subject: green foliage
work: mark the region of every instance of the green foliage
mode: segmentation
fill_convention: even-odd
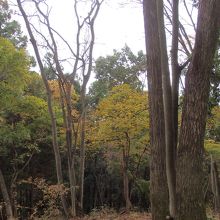
[[[205,143],[205,148],[208,154],[213,156],[213,158],[216,162],[217,160],[217,163],[220,163],[220,143],[218,142],[216,142],[212,140],[206,140]]]
[[[218,106],[214,107],[213,106],[211,113],[208,117],[206,128],[206,134],[207,138],[212,139],[216,141],[220,141],[220,107]]]
[[[0,36],[8,39],[12,42],[14,46],[19,47],[25,47],[27,42],[27,40],[26,36],[24,36],[21,30],[20,24],[16,21],[11,19],[12,12],[9,8],[8,4],[6,0],[1,0],[0,3]]]
[[[29,157],[31,153],[38,151],[38,144],[42,142],[44,138],[46,138],[49,132],[49,117],[47,111],[47,106],[45,101],[39,98],[32,96],[26,96],[22,98],[9,110],[2,112],[1,115],[2,120],[0,124],[1,125],[0,132],[0,143],[1,151],[5,156],[9,157],[11,161],[15,161],[20,164],[24,162],[25,157]],[[13,151],[16,151],[16,156],[10,153]]]
[[[29,78],[27,82],[27,86],[25,88],[25,95],[32,95],[45,100],[47,99],[46,97],[46,93],[42,78],[41,77],[38,73],[34,72],[30,72],[30,74]]]
[[[92,85],[90,89],[90,96],[92,97],[91,104],[97,104],[102,98],[106,96],[111,89],[115,86],[125,84],[129,84],[132,88],[142,90],[144,86],[139,77],[146,71],[146,60],[145,56],[141,50],[136,56],[127,45],[119,51],[118,51],[114,50],[113,55],[104,57],[99,57],[96,61],[95,71],[96,75],[96,81]]]
[[[29,60],[24,51],[24,50],[15,48],[12,43],[10,43],[8,39],[0,38],[0,110],[8,105],[12,105],[15,99],[22,94],[24,88],[26,84],[28,77]]]
[[[7,162],[5,165],[9,171],[12,165],[15,173],[23,165],[33,153],[37,153],[39,150],[39,145],[47,138],[50,127],[49,124],[49,117],[47,111],[47,103],[42,98],[31,95],[31,89],[28,89],[28,84],[33,81],[35,76],[31,75],[29,71],[29,59],[23,49],[16,49],[10,41],[0,37],[0,147],[1,159]],[[29,94],[28,96],[24,89],[29,90]]]
[[[213,108],[219,105],[220,99],[220,86],[219,88],[220,80],[220,39],[219,41],[218,48],[217,48],[214,60],[214,63],[211,76],[210,85],[209,101],[208,110],[209,115],[211,115],[211,112]]]

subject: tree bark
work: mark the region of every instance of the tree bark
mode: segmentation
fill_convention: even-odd
[[[81,99],[82,110],[81,117],[81,137],[80,154],[80,206],[83,211],[83,206],[84,188],[84,179],[85,161],[85,130],[86,112],[86,107],[85,98],[86,88],[82,88]]]
[[[2,173],[2,171],[0,168],[0,188],[2,193],[3,199],[5,203],[6,210],[7,220],[15,220],[14,216],[13,215],[12,207],[10,199],[7,188],[5,182],[4,177]]]
[[[218,38],[220,2],[219,0],[200,0],[197,29],[194,49],[191,63],[186,76],[185,85],[185,93],[182,114],[182,122],[180,131],[179,142],[177,168],[178,168],[177,177],[178,212],[177,220],[206,220],[205,203],[203,195],[203,185],[204,175],[203,168],[204,146],[204,139],[207,110],[207,106],[209,94],[210,78],[214,55]]]
[[[173,132],[174,156],[176,160],[177,147],[178,139],[178,109],[179,89],[179,80],[181,72],[181,70],[178,63],[178,46],[179,26],[179,0],[173,0],[172,3],[172,39],[171,58],[172,80],[172,102],[173,122]]]
[[[126,207],[126,211],[128,214],[132,206],[132,204],[130,200],[129,193],[129,186],[128,169],[128,155],[126,153],[124,148],[123,147],[122,163],[123,179],[123,188],[124,196]]]
[[[164,220],[169,213],[168,204],[169,204],[168,197],[168,191],[166,174],[165,153],[165,134],[164,115],[163,104],[162,83],[161,70],[160,49],[158,32],[157,17],[157,9],[155,0],[144,0],[143,3],[145,30],[146,49],[147,55],[147,70],[148,86],[150,121],[150,138],[151,150],[150,173],[150,190],[151,204],[152,220]]]
[[[220,212],[220,197],[219,186],[220,186],[219,182],[219,178],[217,166],[216,162],[214,161],[212,155],[211,158],[211,172],[210,170],[211,176],[211,187],[214,198],[214,207],[215,211],[219,216]]]
[[[169,195],[169,210],[171,218],[175,218],[177,210],[176,205],[176,172],[175,159],[174,134],[174,125],[173,116],[172,99],[171,86],[169,69],[168,62],[167,50],[165,30],[164,21],[163,4],[163,0],[157,0],[157,13],[158,31],[160,48],[161,68],[162,78],[163,100],[164,111],[165,131],[166,154],[166,171],[168,187]]]

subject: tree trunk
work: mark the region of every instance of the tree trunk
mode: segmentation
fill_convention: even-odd
[[[181,72],[181,70],[178,63],[178,46],[179,26],[179,0],[173,0],[172,3],[172,39],[171,58],[172,78],[172,103],[173,123],[174,128],[173,133],[174,153],[175,160],[176,158],[177,149],[178,137],[178,109],[179,89],[179,80]]]
[[[17,0],[18,6],[24,19],[30,38],[36,57],[38,64],[39,65],[42,77],[46,90],[47,94],[47,98],[48,110],[51,120],[52,137],[52,141],[55,159],[56,167],[57,181],[59,185],[63,184],[63,177],[61,159],[60,152],[57,139],[57,132],[56,119],[55,114],[53,110],[52,97],[51,91],[44,70],[44,68],[39,50],[37,45],[36,40],[33,34],[30,23],[29,23],[27,15],[24,10],[22,6],[21,0]],[[64,194],[61,194],[61,200],[65,215],[69,216],[68,208],[66,200]]]
[[[206,220],[205,205],[203,194],[204,173],[203,170],[204,142],[205,127],[207,111],[207,105],[209,94],[209,83],[215,50],[218,37],[220,2],[219,0],[200,0],[198,20],[194,51],[188,72],[187,73],[185,83],[185,94],[182,113],[182,122],[180,131],[177,166],[178,170],[177,175],[178,211],[178,220]]]
[[[219,216],[220,212],[220,198],[219,185],[220,187],[219,182],[219,178],[217,166],[216,162],[214,162],[212,155],[211,158],[211,172],[210,170],[211,176],[211,187],[214,198],[214,205],[215,211]]]
[[[5,203],[6,210],[7,220],[15,220],[14,216],[13,215],[12,207],[8,192],[5,182],[4,177],[0,168],[0,188],[2,193],[3,199]]]
[[[81,112],[82,110],[81,117],[81,137],[80,154],[80,207],[82,210],[83,212],[83,207],[84,189],[84,180],[85,162],[85,129],[86,111],[86,105],[85,100],[86,86],[87,82],[83,87],[81,93]]]
[[[75,186],[76,188],[75,171],[75,154],[76,144],[73,148],[73,139],[72,141],[73,136],[73,132],[72,113],[72,104],[71,102],[72,86],[69,82],[65,82],[65,80],[59,80],[60,100],[62,110],[63,114],[64,126],[66,130],[66,139],[67,151],[68,171],[69,183],[71,198],[71,214],[73,217],[76,216],[76,191]],[[60,72],[60,75],[63,76],[63,72]]]
[[[168,191],[166,173],[165,156],[165,132],[163,104],[162,83],[161,72],[160,49],[158,32],[157,17],[157,9],[155,0],[144,0],[143,3],[145,30],[146,47],[147,55],[147,67],[148,87],[150,122],[150,136],[151,150],[150,173],[150,190],[151,204],[152,220],[164,220],[169,213],[168,204],[169,204],[168,197]]]
[[[123,150],[122,163],[123,179],[123,187],[124,197],[126,205],[126,211],[128,214],[132,206],[129,195],[129,186],[128,169],[128,156],[126,154],[124,148]]]
[[[166,171],[168,187],[169,195],[169,210],[171,218],[175,218],[176,214],[176,176],[175,156],[174,137],[174,124],[173,117],[172,98],[169,68],[168,62],[166,39],[164,21],[163,4],[163,0],[157,0],[157,11],[158,31],[160,48],[161,68],[162,78],[163,100],[164,111],[165,131],[166,154]]]

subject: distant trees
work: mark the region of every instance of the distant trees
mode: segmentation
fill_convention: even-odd
[[[12,42],[14,46],[19,47],[25,47],[27,42],[27,37],[22,33],[20,25],[17,21],[11,19],[12,15],[12,12],[9,8],[7,0],[4,0],[0,1],[0,36],[8,39]]]
[[[204,200],[202,193],[203,170],[202,166],[204,151],[204,139],[205,127],[209,89],[209,84],[214,56],[218,38],[219,22],[217,12],[220,6],[220,1],[200,1],[195,43],[190,64],[186,76],[180,133],[179,137],[174,135],[174,147],[166,150],[166,154],[169,158],[166,162],[168,183],[176,187],[173,192],[169,186],[170,206],[170,215],[174,218],[179,220],[194,219],[206,219]],[[166,103],[165,98],[168,91],[163,89],[161,93],[163,83],[169,73],[167,70],[164,75],[164,62],[167,67],[166,52],[166,47],[163,46],[165,42],[164,34],[163,13],[163,1],[158,1],[144,0],[145,31],[146,35],[146,41],[149,81],[149,97],[151,109],[150,113],[151,121],[158,115],[159,106],[155,104],[158,99],[163,100],[164,104]],[[172,55],[173,74],[177,67],[181,69],[179,65],[175,66],[178,52],[178,2],[173,1],[172,8],[173,39],[172,50]],[[172,130],[173,128],[177,129],[177,120],[174,118],[165,118],[171,125],[170,130],[165,129],[163,124],[159,125],[163,135],[167,138],[170,132],[174,134],[174,131],[177,135],[177,130]],[[154,130],[155,125],[151,124],[152,133],[151,137],[152,149],[158,143],[157,141],[161,139],[161,134]],[[158,216],[156,206],[152,197],[153,218],[158,219],[164,219],[166,216]],[[169,167],[168,163],[177,164],[177,178],[171,180],[169,177],[170,172],[175,178],[175,167]],[[158,174],[165,169],[161,166],[158,170],[152,169],[153,174]],[[155,78],[155,68],[159,65],[163,69],[159,69],[158,74],[158,78]],[[175,109],[178,102],[172,102],[173,113],[175,118]],[[162,151],[158,154],[153,150],[152,158],[161,156]],[[175,140],[178,140],[178,150],[177,157],[175,153],[176,145]],[[160,43],[160,47],[155,45],[155,37]],[[155,96],[155,90],[160,91],[159,96]],[[160,106],[166,113],[167,107],[165,104],[164,107]],[[152,176],[152,182],[156,180],[156,176]],[[172,196],[177,197],[177,201],[172,200]],[[176,93],[174,88],[171,99]],[[152,45],[156,47],[158,53],[154,53],[155,49]],[[177,82],[172,81],[172,86],[176,85]],[[158,185],[157,190],[161,189],[161,185]],[[166,142],[166,149],[168,146],[168,142]],[[174,206],[177,206],[176,213]],[[162,199],[165,197],[157,196]],[[168,85],[171,87],[169,80]],[[177,162],[173,161],[177,158]],[[163,208],[166,209],[166,204]],[[175,189],[177,193],[175,196]],[[161,116],[164,117],[162,112]]]
[[[105,57],[100,57],[96,60],[96,64],[94,69],[95,73],[95,80],[92,84],[90,88],[89,94],[91,97],[91,104],[93,105],[97,104],[100,100],[106,96],[111,89],[115,86],[124,84],[128,84],[134,88],[141,90],[144,88],[144,84],[146,67],[146,59],[144,53],[140,50],[136,56],[126,44],[120,51],[113,50],[113,55],[109,55]]]

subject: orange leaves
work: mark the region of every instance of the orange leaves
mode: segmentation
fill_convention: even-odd
[[[65,84],[60,84],[58,80],[49,80],[48,82],[54,99],[56,104],[61,105],[61,98],[63,99],[63,103],[66,104],[66,98],[67,100],[69,93],[71,97],[72,106],[73,104],[74,106],[79,99],[79,97],[76,93],[73,87],[73,85],[68,82],[65,82]],[[72,109],[72,113],[73,117],[78,117],[79,114],[77,110],[73,108]]]

